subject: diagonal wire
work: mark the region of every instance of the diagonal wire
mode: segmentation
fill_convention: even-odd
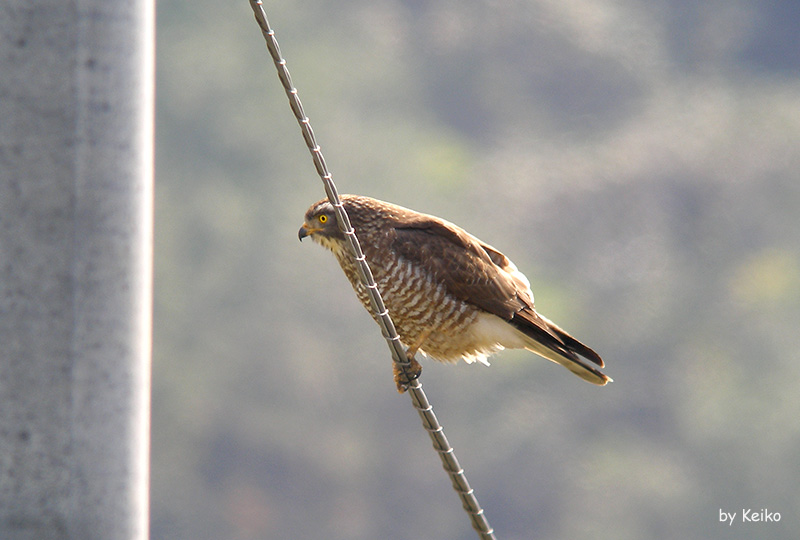
[[[322,152],[316,141],[309,119],[305,114],[274,34],[267,19],[261,0],[249,0],[257,22],[262,31],[266,44],[290,103],[291,108],[300,126],[303,137],[310,152],[316,169],[322,181],[329,200],[335,209],[339,227],[344,233],[358,267],[361,280],[367,289],[372,309],[378,317],[378,323],[390,349],[393,360],[405,371],[410,364],[390,316],[384,304],[370,269],[326,165]],[[413,405],[418,412],[447,473],[450,477],[454,489],[461,499],[464,510],[468,513],[473,527],[483,540],[495,540],[494,530],[490,525],[456,457],[454,450],[448,441],[419,380],[414,379],[408,389]]]

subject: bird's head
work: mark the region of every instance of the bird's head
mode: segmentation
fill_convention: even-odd
[[[310,207],[305,215],[305,220],[299,231],[298,236],[301,241],[306,237],[309,237],[316,242],[330,249],[341,246],[344,239],[344,234],[339,230],[334,208],[327,199],[323,199]]]

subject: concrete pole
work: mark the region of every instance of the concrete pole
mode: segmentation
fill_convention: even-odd
[[[152,197],[154,0],[5,0],[0,8],[0,537],[4,540],[138,540],[147,538],[152,250]]]

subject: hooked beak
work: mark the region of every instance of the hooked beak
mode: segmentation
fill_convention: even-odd
[[[299,240],[302,241],[306,237],[311,235],[320,230],[320,228],[308,228],[306,224],[303,224],[299,230],[298,235]]]

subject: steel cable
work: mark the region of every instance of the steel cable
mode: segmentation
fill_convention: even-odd
[[[335,208],[338,226],[344,233],[358,268],[360,277],[368,293],[372,309],[377,316],[378,323],[390,349],[393,361],[405,372],[410,364],[388,311],[385,306],[367,261],[341,201],[311,126],[309,118],[305,115],[297,90],[294,86],[274,33],[269,24],[261,0],[249,0],[257,22],[262,31],[269,52],[272,58],[294,114],[301,128],[302,135],[311,154],[316,170],[322,181],[329,200]],[[410,383],[408,390],[413,405],[420,416],[424,427],[428,433],[455,490],[461,499],[463,508],[469,515],[472,526],[483,540],[495,540],[494,532],[487,519],[445,434],[422,387],[418,377]]]

